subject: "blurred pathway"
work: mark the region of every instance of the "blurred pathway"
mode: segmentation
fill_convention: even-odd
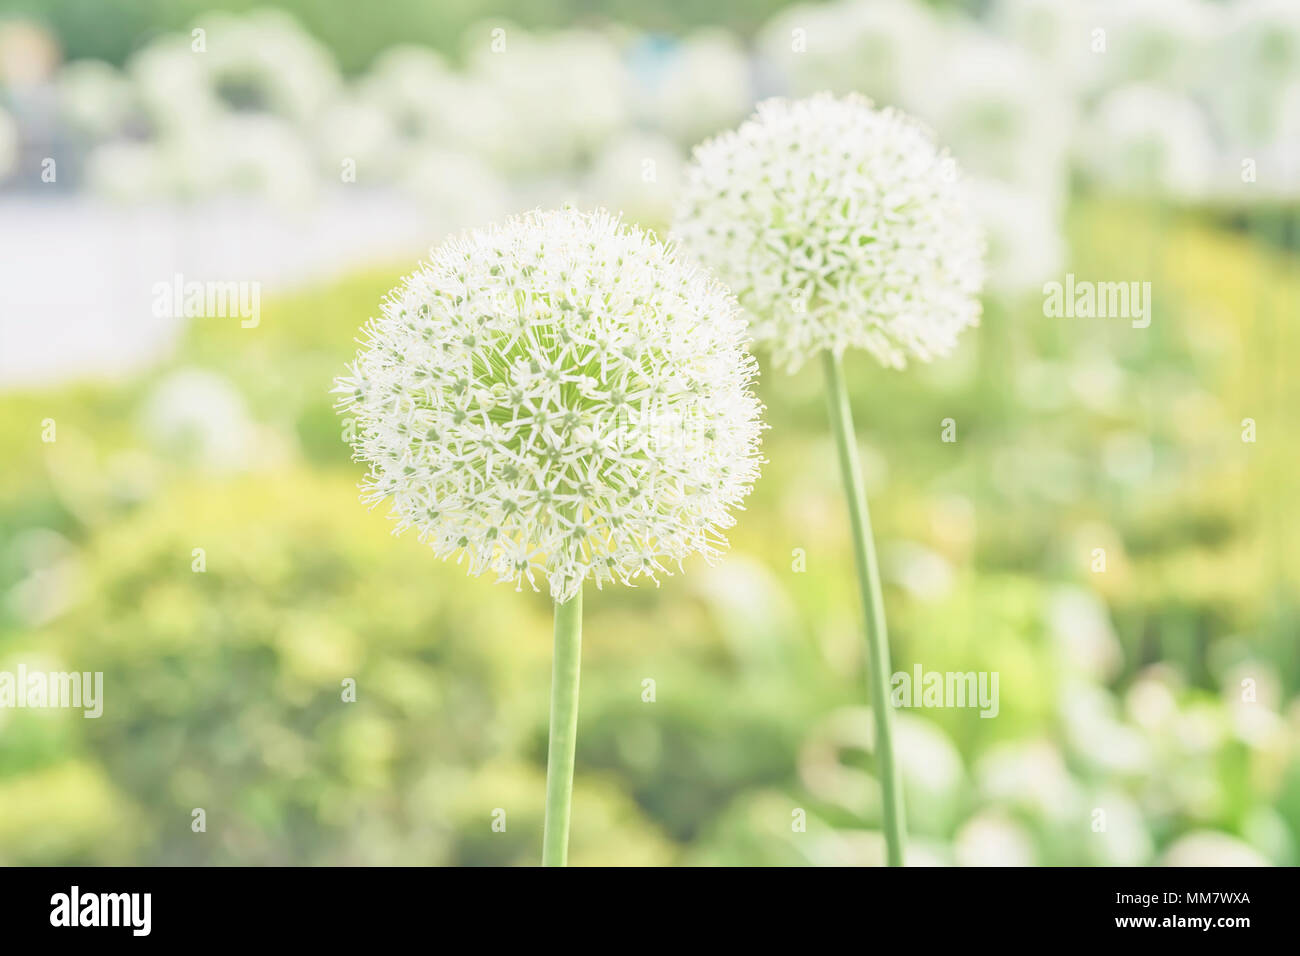
[[[33,198],[25,196],[0,198],[0,388],[125,373],[167,353],[184,321],[153,315],[153,286],[182,273],[186,280],[261,282],[262,294],[358,268],[422,255],[440,236],[415,204],[395,194],[351,192],[334,196],[302,212],[280,210],[256,200],[226,199],[185,205],[125,206],[81,197]]]

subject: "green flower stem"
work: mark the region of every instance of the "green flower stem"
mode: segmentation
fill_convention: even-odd
[[[893,750],[891,705],[889,700],[890,658],[878,565],[859,461],[851,410],[840,361],[832,352],[823,352],[828,403],[832,427],[836,439],[843,482],[850,512],[859,588],[865,612],[868,656],[867,673],[875,726],[875,753],[883,799],[883,824],[889,866],[901,866],[903,862],[905,827],[902,788]]]
[[[582,595],[581,589],[570,601],[555,604],[553,666],[547,770],[547,792],[543,850],[543,866],[566,866],[567,859],[577,728],[581,647]]]

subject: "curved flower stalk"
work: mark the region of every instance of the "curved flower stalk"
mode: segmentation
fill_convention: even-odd
[[[683,249],[714,269],[752,315],[756,340],[770,347],[775,360],[792,371],[818,355],[825,365],[829,408],[850,510],[861,595],[866,613],[869,674],[889,864],[902,865],[905,826],[900,776],[895,765],[888,694],[889,652],[877,562],[840,358],[848,348],[866,348],[885,366],[903,367],[909,358],[925,361],[951,351],[961,330],[978,323],[984,240],[954,161],[936,149],[926,129],[895,110],[876,111],[863,97],[822,94],[800,101],[769,100],[740,128],[697,147],[673,230]]]
[[[438,556],[466,562],[470,574],[493,573],[499,581],[547,588],[555,604],[555,648],[544,863],[565,863],[576,722],[582,590],[585,581],[629,583],[670,573],[691,553],[714,558],[726,544],[722,534],[758,474],[761,406],[751,391],[757,365],[746,351],[745,323],[729,293],[703,271],[680,262],[668,246],[610,216],[569,210],[531,214],[450,240],[388,297],[353,365],[336,383],[340,409],[356,421],[355,457],[370,464],[364,499],[389,501],[398,531],[413,527]]]

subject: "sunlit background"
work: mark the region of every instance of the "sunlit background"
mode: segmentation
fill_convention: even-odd
[[[604,206],[662,234],[691,145],[742,120],[762,96],[855,90],[923,117],[976,182],[991,241],[985,318],[952,359],[898,373],[854,355],[847,362],[883,566],[895,668],[999,673],[998,717],[965,708],[899,711],[912,864],[1294,864],[1300,831],[1300,729],[1297,312],[1300,307],[1300,5],[1288,0],[1016,0],[946,4],[877,0],[806,4],[550,0],[509,16],[480,0],[392,3],[0,0],[0,667],[104,672],[104,712],[0,709],[0,864],[533,864],[540,858],[551,645],[549,599],[466,576],[356,501],[360,476],[327,391],[385,292],[447,233],[540,205]],[[851,550],[816,367],[790,378],[764,365],[768,465],[717,567],[696,562],[663,585],[588,594],[571,862],[594,864],[878,864],[883,856]],[[1044,315],[1044,282],[1151,282],[1152,323]],[[258,289],[258,320],[157,309],[157,287],[181,277]]]

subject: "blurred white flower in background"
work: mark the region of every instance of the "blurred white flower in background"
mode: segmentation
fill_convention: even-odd
[[[205,74],[205,80],[214,99],[231,109],[266,111],[300,123],[312,120],[336,96],[341,81],[331,52],[304,30],[292,16],[280,10],[262,9],[239,15],[209,13],[195,23],[206,30],[205,54],[194,57]]]
[[[160,36],[132,55],[124,72],[94,60],[68,64],[56,76],[58,111],[69,130],[112,149],[88,159],[91,185],[118,197],[191,198],[234,188],[287,188],[286,205],[309,202],[319,184],[340,180],[343,161],[356,160],[358,183],[401,188],[413,180],[404,152],[434,147],[479,158],[545,202],[573,194],[599,199],[598,190],[623,183],[614,166],[632,137],[662,135],[685,146],[733,122],[748,109],[761,64],[773,65],[790,91],[859,91],[923,117],[966,169],[1015,207],[999,215],[984,204],[994,241],[993,282],[999,292],[1031,284],[1060,247],[1058,217],[1069,172],[1069,130],[1082,107],[1089,121],[1073,157],[1100,189],[1132,193],[1155,181],[1169,197],[1199,200],[1214,191],[1236,203],[1295,190],[1296,85],[1300,83],[1300,18],[1288,1],[1242,0],[1222,10],[1202,0],[1065,4],[1052,0],[1000,0],[982,20],[952,10],[940,15],[915,0],[842,0],[782,10],[759,31],[760,64],[725,30],[699,30],[668,49],[638,85],[613,33],[578,30],[537,34],[506,22],[485,21],[465,33],[463,68],[414,43],[390,47],[353,81],[344,83],[329,51],[282,11],[206,15],[195,22],[207,32],[201,54],[187,32]],[[282,125],[258,122],[233,171],[214,157],[232,115],[278,118]],[[12,84],[37,82],[51,70],[50,43],[13,42]],[[300,137],[320,167],[321,183],[298,179],[301,152],[286,142]],[[1243,190],[1234,166],[1246,155],[1260,161],[1260,189]],[[639,188],[626,204],[658,214],[654,190]],[[294,172],[279,178],[259,165],[267,155],[278,155]],[[1187,94],[1195,92],[1214,108],[1214,126]],[[1106,31],[1106,51],[1092,51],[1097,29]],[[1207,61],[1229,82],[1208,82]],[[1159,86],[1121,88],[1136,79]],[[155,152],[122,145],[148,143]]]
[[[58,532],[43,528],[34,528],[14,533],[5,551],[0,553],[0,561],[16,571],[16,581],[2,599],[6,608],[23,625],[34,628],[44,625],[66,611],[75,603],[84,575],[77,547]]]
[[[793,602],[778,576],[768,566],[736,552],[724,562],[702,569],[700,573],[691,577],[690,592],[710,610],[727,643],[730,652],[748,675],[755,679],[785,674],[789,660],[788,636],[797,626],[798,616]]]
[[[185,368],[170,373],[155,386],[146,398],[140,414],[140,427],[149,440],[165,457],[209,469],[224,471],[241,469],[249,464],[254,438],[254,429],[242,396],[228,380],[217,374],[200,368]]]
[[[1217,46],[1217,56],[1207,67],[1207,93],[1214,105],[1215,118],[1234,145],[1253,146],[1271,142],[1276,136],[1282,99],[1289,85],[1300,80],[1300,5],[1291,0],[1238,0],[1228,10],[1226,27]]]
[[[1073,92],[1092,84],[1091,77],[1098,69],[1100,60],[1092,50],[1092,32],[1095,27],[1085,4],[1060,0],[996,0],[990,15],[990,27],[1037,58],[1054,72],[1056,80]]]
[[[913,88],[939,66],[936,18],[925,5],[907,0],[841,0],[837,3],[795,6],[778,13],[762,30],[759,41],[762,52],[776,67],[794,95],[807,95],[826,90],[840,94],[861,93],[882,105],[910,108]]]
[[[187,202],[197,202],[209,197],[228,192],[239,180],[231,174],[239,161],[236,154],[241,145],[222,135],[223,129],[232,135],[239,128],[234,115],[217,109],[200,119],[188,120],[176,124],[154,142],[161,154],[159,189],[167,198]],[[252,121],[265,120],[272,129],[281,122],[269,114],[247,113],[242,117]],[[252,186],[252,177],[244,181]]]
[[[1105,688],[1068,676],[1063,682],[1059,697],[1060,711],[1065,736],[1070,752],[1095,770],[1109,774],[1136,775],[1149,771],[1152,763],[1151,744],[1141,733],[1121,720],[1115,700]]]
[[[1240,183],[1241,158],[1254,153],[1257,161],[1256,183],[1238,185],[1237,192],[1251,202],[1262,203],[1293,200],[1300,195],[1300,79],[1282,88],[1277,98],[1276,115],[1269,129],[1271,136],[1259,150],[1240,145],[1229,154],[1224,173],[1224,180],[1235,185]]]
[[[1025,867],[1037,865],[1037,856],[1032,835],[1024,826],[996,809],[971,817],[954,836],[953,847],[956,865],[966,867]]]
[[[203,123],[209,114],[219,111],[220,104],[214,95],[202,66],[191,48],[189,38],[176,35],[167,35],[157,39],[133,54],[127,61],[125,69],[135,91],[136,97],[155,136],[164,135],[175,127]]]
[[[1166,672],[1149,670],[1138,676],[1130,686],[1125,696],[1124,705],[1131,720],[1147,734],[1164,733],[1171,727],[1178,714],[1173,675]]]
[[[288,208],[305,209],[315,197],[319,186],[316,164],[306,141],[286,122],[273,115],[230,113],[211,128],[202,149],[210,149],[222,159],[219,177],[220,187],[241,194],[251,194]]]
[[[798,756],[798,771],[802,785],[819,800],[829,802],[850,813],[870,817],[878,813],[881,797],[879,783],[872,773],[855,765],[855,752],[871,753],[875,748],[874,717],[867,707],[840,707],[823,718],[806,736]],[[934,722],[902,712],[896,722],[900,767],[908,796],[909,818],[924,830],[944,830],[948,826],[966,777],[961,755],[948,735]]]
[[[1178,838],[1162,855],[1158,865],[1170,867],[1249,867],[1270,866],[1269,862],[1253,848],[1241,841],[1222,833],[1214,831],[1197,831]]]
[[[710,136],[734,125],[748,113],[753,102],[749,60],[743,46],[727,31],[712,29],[693,32],[673,52],[670,58],[660,66],[655,88],[647,94],[646,112],[651,123],[684,146],[689,147]]]
[[[1184,95],[1145,85],[1134,85],[1111,91],[1099,102],[1081,130],[1076,145],[1076,156],[1091,180],[1107,190],[1125,195],[1166,196],[1178,199],[1197,199],[1206,196],[1211,185],[1217,152],[1205,114],[1194,100]]]
[[[951,592],[954,576],[952,565],[942,554],[921,544],[909,541],[893,541],[884,548],[883,567],[885,578],[895,583],[915,599],[930,602],[941,600]]]
[[[905,789],[909,825],[919,832],[947,832],[962,812],[969,789],[965,769],[960,752],[947,734],[934,722],[906,713],[899,713],[895,728],[899,766]],[[863,749],[874,750],[874,738],[870,738]],[[909,845],[908,852],[908,865],[916,865]],[[875,724],[864,718],[864,726],[871,732]]]
[[[1121,646],[1110,621],[1107,607],[1094,595],[1077,587],[1061,587],[1052,592],[1048,605],[1048,629],[1066,673],[1080,674],[1103,683],[1114,676],[1122,662]]]
[[[1102,447],[1102,463],[1104,472],[1110,480],[1136,488],[1146,486],[1156,469],[1156,453],[1148,434],[1137,430],[1123,430],[1107,436]]]
[[[1065,201],[1066,167],[1074,109],[1072,101],[1057,85],[1056,70],[1038,62],[1014,46],[974,26],[965,23],[942,34],[943,65],[917,84],[912,111],[934,128],[939,139],[971,175],[1001,180],[1040,196],[1050,209],[1060,208]]]
[[[1094,58],[1100,67],[1093,81],[1096,86],[1111,87],[1136,83],[1151,83],[1182,91],[1190,90],[1201,76],[1214,43],[1223,31],[1222,6],[1202,0],[1094,0],[1093,4],[1084,6],[1091,27],[1105,29],[1106,45],[1105,53]]]
[[[59,72],[57,78],[57,91],[60,113],[73,128],[91,138],[98,139],[117,134],[124,128],[135,106],[133,85],[119,69],[105,62],[87,59],[74,61],[65,65]]]
[[[421,46],[402,44],[390,48],[379,55],[366,73],[356,83],[359,108],[376,110],[387,118],[395,134],[403,139],[421,142],[444,142],[454,137],[459,127],[456,117],[466,107],[461,103],[467,83],[436,52]]]
[[[632,109],[630,77],[613,42],[598,33],[579,29],[538,35],[510,26],[485,24],[469,30],[464,39],[467,75],[481,98],[473,104],[479,117],[495,119],[495,126],[477,130],[475,147],[501,169],[513,173],[566,170],[591,156],[615,131],[629,124]],[[505,49],[495,53],[492,47],[492,29],[504,29]],[[488,114],[478,108],[485,105],[492,108]]]
[[[95,60],[58,65],[58,44],[47,29],[15,19],[0,29],[0,176],[24,155],[60,155],[59,192],[82,190],[82,215],[143,222],[138,214],[176,217],[184,254],[203,264],[224,257],[229,245],[200,222],[208,208],[253,208],[228,197],[255,199],[265,227],[311,229],[312,241],[279,243],[265,258],[268,279],[339,246],[315,236],[353,236],[356,248],[377,245],[361,234],[388,216],[391,248],[410,241],[410,253],[462,225],[522,206],[566,201],[616,208],[649,226],[662,226],[679,187],[682,147],[737,120],[757,89],[859,91],[923,117],[970,178],[967,191],[988,240],[988,289],[1004,297],[1026,294],[1062,271],[1065,190],[1076,172],[1101,194],[1250,208],[1300,193],[1300,4],[1279,0],[1064,3],[1057,0],[998,0],[977,16],[912,0],[840,0],[786,8],[760,27],[754,55],[727,31],[699,30],[678,41],[636,37],[624,27],[537,33],[504,21],[483,22],[465,33],[462,63],[410,42],[387,49],[355,77],[342,78],[330,52],[285,13],[209,14],[193,23],[206,31],[201,54],[187,30],[152,38],[119,69]],[[873,338],[876,353],[898,360],[898,342]],[[3,184],[10,197],[33,187],[11,175]],[[1258,182],[1242,183],[1245,159],[1257,164]],[[1106,51],[1093,52],[1097,29],[1105,29]],[[820,288],[841,296],[845,289],[819,277]],[[175,264],[160,262],[152,270],[165,275]]]
[[[594,206],[603,206],[620,213],[627,219],[651,227],[664,229],[669,225],[686,162],[674,141],[655,133],[634,131],[616,137],[607,144],[596,159],[586,185],[586,202]]]
[[[988,287],[994,292],[1010,295],[1031,291],[1041,295],[1042,283],[1059,274],[1065,261],[1066,245],[1062,232],[1061,210],[1039,193],[994,180],[973,177],[970,183],[970,193],[987,238]]]
[[[490,168],[465,153],[430,145],[405,149],[399,159],[398,185],[424,209],[433,227],[436,239],[468,227],[477,222],[496,219],[509,211],[510,193],[507,182]]]
[[[19,136],[18,127],[7,111],[0,107],[0,181],[6,178],[14,169],[18,158]]]
[[[1117,363],[1111,350],[1093,344],[1078,348],[1062,373],[1062,378],[1074,400],[1083,406],[1099,413],[1111,415],[1118,413],[1124,403],[1131,400],[1131,389],[1125,370]],[[1112,475],[1131,475],[1143,468],[1143,458],[1153,465],[1152,454],[1148,448],[1146,452],[1120,442],[1112,455]],[[1113,469],[1117,465],[1122,465],[1122,469]]]
[[[1059,750],[1045,739],[997,743],[976,761],[974,772],[980,795],[1001,805],[1021,808],[1045,820],[1069,819],[1078,815],[1083,805],[1080,786],[1070,773]]]
[[[1105,788],[1089,795],[1087,800],[1090,824],[1097,822],[1105,824],[1099,828],[1089,828],[1085,845],[1088,858],[1093,865],[1106,866],[1147,866],[1154,852],[1154,843],[1139,804],[1123,791],[1115,788]],[[1097,811],[1101,811],[1105,816],[1095,817]]]
[[[155,143],[130,140],[121,140],[104,143],[92,149],[86,158],[84,174],[89,189],[94,193],[116,202],[138,203],[160,194],[162,183],[169,174],[163,152]]]
[[[345,93],[325,108],[315,125],[316,149],[323,175],[342,182],[347,160],[356,165],[347,171],[355,173],[355,182],[368,186],[389,181],[399,164],[397,158],[401,148],[396,126],[387,112],[377,108],[357,93]]]

